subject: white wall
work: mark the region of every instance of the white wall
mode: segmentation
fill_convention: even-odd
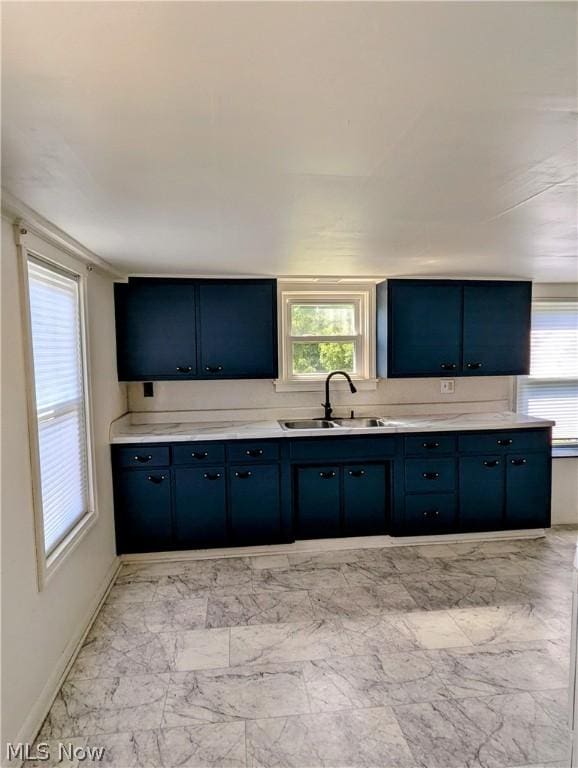
[[[256,414],[262,418],[280,418],[286,415],[319,415],[322,411],[321,404],[324,399],[323,384],[315,392],[277,392],[272,381],[266,380],[243,381],[154,382],[154,398],[144,398],[142,384],[129,384],[129,411],[151,415],[156,412],[193,412],[195,418],[215,417],[220,414],[224,417],[251,418]],[[376,390],[366,391],[360,390],[353,396],[345,383],[335,379],[331,385],[331,400],[336,412],[347,416],[352,408],[361,413],[370,411],[394,415],[398,413],[431,413],[437,411],[507,410],[511,406],[512,382],[510,377],[488,377],[482,380],[471,378],[455,379],[455,393],[451,395],[440,394],[440,379],[381,379]]]
[[[59,567],[41,593],[37,586],[23,343],[17,254],[10,222],[2,218],[1,300],[2,338],[2,540],[1,544],[2,648],[2,751],[5,755],[5,742],[31,739],[44,714],[64,666],[116,564],[108,435],[110,422],[126,411],[126,390],[116,382],[112,279],[94,270],[88,277],[88,310],[92,379],[92,401],[94,422],[99,516],[95,525]]]

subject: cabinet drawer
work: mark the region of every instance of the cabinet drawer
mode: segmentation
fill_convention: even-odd
[[[456,512],[456,499],[454,494],[426,494],[428,495],[410,496],[405,496],[404,532],[407,536],[416,533],[436,533],[455,528]]]
[[[196,443],[177,445],[172,446],[172,460],[174,465],[191,465],[195,466],[199,464],[220,463],[224,462],[224,458],[225,452],[223,443],[208,442],[206,443]]]
[[[405,437],[405,454],[417,456],[433,456],[443,454],[450,454],[454,452],[456,447],[456,438],[452,435],[435,435],[426,434],[422,435]]]
[[[386,458],[395,455],[396,438],[392,437],[366,438],[354,438],[338,437],[334,439],[308,439],[292,441],[290,447],[291,458],[299,460],[330,460],[341,459],[348,460],[364,458]]]
[[[482,434],[473,434],[459,435],[459,452],[464,453],[482,453],[532,451],[549,451],[549,430],[532,430],[521,429],[507,432],[490,432]]]
[[[278,460],[279,456],[279,444],[259,441],[254,442],[242,442],[229,444],[227,447],[227,457],[229,461],[239,462],[244,461],[254,462],[255,460],[268,461]]]
[[[114,461],[117,466],[125,468],[128,467],[157,467],[169,465],[169,451],[168,447],[161,447],[146,445],[136,445],[122,448],[115,447],[114,452]]]
[[[443,458],[439,459],[409,459],[405,461],[405,486],[407,492],[420,493],[428,493],[444,491],[453,491],[455,484],[455,461],[451,458]]]

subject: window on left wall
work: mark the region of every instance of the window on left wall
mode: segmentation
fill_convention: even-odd
[[[91,472],[84,321],[83,280],[81,275],[28,253],[26,260],[27,292],[29,304],[29,320],[31,380],[31,423],[32,453],[34,458],[37,545],[44,570],[48,570],[70,546],[95,516]]]

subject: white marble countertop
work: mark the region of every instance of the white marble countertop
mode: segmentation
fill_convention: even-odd
[[[276,420],[193,423],[194,422],[133,424],[125,417],[112,424],[110,438],[114,444],[210,441],[223,440],[310,437],[337,437],[343,435],[356,435],[488,430],[505,430],[554,426],[554,422],[511,412],[491,412],[487,413],[443,414],[412,416],[402,416],[394,418],[383,417],[387,422],[385,426],[376,428],[355,428],[344,426],[326,430],[284,430]]]

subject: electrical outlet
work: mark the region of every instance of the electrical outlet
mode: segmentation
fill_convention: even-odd
[[[453,394],[455,391],[455,380],[452,379],[440,380],[440,392],[443,394]]]

